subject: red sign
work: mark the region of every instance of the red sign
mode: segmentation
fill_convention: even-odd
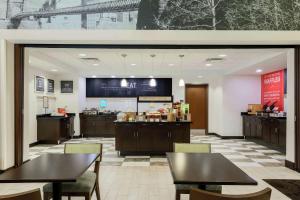
[[[279,111],[283,111],[284,109],[284,70],[280,70],[274,72],[262,75],[261,82],[262,80],[261,97],[261,102],[263,105],[268,104],[268,106],[272,105],[274,103],[276,108],[277,106]]]

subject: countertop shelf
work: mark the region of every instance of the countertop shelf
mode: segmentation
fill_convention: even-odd
[[[116,123],[133,123],[131,124],[140,123],[145,123],[149,124],[154,123],[152,124],[167,123],[193,123],[190,121],[163,121],[155,122],[157,121],[152,122],[146,121],[131,121],[133,122],[125,121],[120,121],[117,120],[113,122]]]

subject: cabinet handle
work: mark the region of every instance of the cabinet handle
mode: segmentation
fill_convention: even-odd
[[[139,135],[139,133],[137,131],[136,134],[137,138]]]
[[[172,137],[172,133],[170,131],[169,135],[170,133],[170,139]]]

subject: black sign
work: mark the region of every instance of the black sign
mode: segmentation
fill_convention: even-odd
[[[50,79],[48,79],[47,91],[50,93],[54,93],[54,80]]]
[[[73,93],[73,81],[61,81],[61,93]]]
[[[150,78],[130,78],[126,79],[129,85],[125,88],[121,87],[121,78],[86,78],[86,97],[127,97],[150,96],[172,96],[172,78],[156,78],[157,86],[155,87],[150,87],[149,84]]]
[[[35,76],[35,91],[38,92],[43,92],[44,90],[44,78],[39,76]]]

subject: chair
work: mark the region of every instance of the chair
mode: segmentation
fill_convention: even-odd
[[[28,191],[16,194],[8,195],[4,195],[0,196],[0,199],[3,200],[42,200],[41,196],[40,189],[36,189],[34,190]]]
[[[270,200],[272,190],[269,188],[267,188],[263,190],[255,193],[242,195],[232,195],[218,194],[202,190],[198,189],[192,189],[191,191],[190,200]]]
[[[174,143],[174,152],[179,153],[211,153],[211,144],[203,143],[192,144],[186,143]],[[190,190],[193,188],[198,188],[198,185],[192,184],[176,184],[176,200],[180,200],[181,193],[182,194],[190,194]],[[210,191],[216,193],[221,193],[222,191],[222,186],[216,185],[207,185],[206,188],[207,191]]]
[[[68,196],[68,199],[70,200],[72,196],[81,196],[85,197],[85,200],[90,200],[94,191],[96,191],[97,200],[100,200],[99,177],[99,172],[100,164],[102,157],[102,144],[98,143],[66,143],[64,151],[66,153],[77,153],[82,154],[95,153],[100,154],[100,157],[96,160],[95,164],[94,171],[87,171],[80,177],[79,177],[75,183],[62,183],[62,196]],[[43,187],[44,195],[44,200],[49,200],[52,196],[52,184],[47,184]],[[76,167],[75,165],[71,167]]]

